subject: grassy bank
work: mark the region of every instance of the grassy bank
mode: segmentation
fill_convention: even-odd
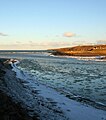
[[[106,45],[88,45],[84,46],[78,46],[67,48],[65,48],[53,49],[54,52],[51,54],[56,55],[61,55],[76,56],[106,56]]]

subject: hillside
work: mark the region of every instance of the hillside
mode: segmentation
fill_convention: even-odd
[[[106,45],[87,45],[83,46],[78,46],[67,48],[65,48],[53,49],[53,55],[62,55],[77,56],[106,56]]]

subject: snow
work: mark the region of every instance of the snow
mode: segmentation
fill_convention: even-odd
[[[38,113],[40,117],[40,119],[45,120],[106,120],[106,111],[100,110],[93,107],[92,106],[84,105],[79,102],[77,102],[66,97],[62,94],[61,94],[55,90],[47,86],[42,84],[37,81],[36,82],[36,78],[32,78],[27,74],[23,72],[19,69],[18,69],[16,65],[19,62],[14,62],[16,63],[11,63],[12,67],[13,67],[13,71],[17,72],[16,73],[17,78],[21,79],[19,80],[21,81],[25,81],[20,83],[23,84],[27,92],[28,93],[24,95],[28,95],[30,98],[31,99],[27,99],[23,97],[24,102],[26,102],[27,106],[31,106],[28,108],[33,109],[32,112],[32,114],[30,110],[30,114],[34,115],[34,112]],[[36,108],[32,107],[35,105],[35,97],[36,99]],[[32,96],[31,91],[33,91],[33,95]]]

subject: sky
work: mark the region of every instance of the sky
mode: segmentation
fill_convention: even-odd
[[[0,49],[8,50],[13,49],[18,49],[22,50],[24,49],[28,50],[35,49],[47,49],[65,47],[69,47],[77,45],[94,44],[106,44],[106,0],[0,0]]]

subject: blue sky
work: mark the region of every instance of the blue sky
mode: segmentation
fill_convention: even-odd
[[[63,47],[67,47],[75,45],[88,44],[102,43],[106,43],[106,0],[0,0],[0,49],[45,49]]]

